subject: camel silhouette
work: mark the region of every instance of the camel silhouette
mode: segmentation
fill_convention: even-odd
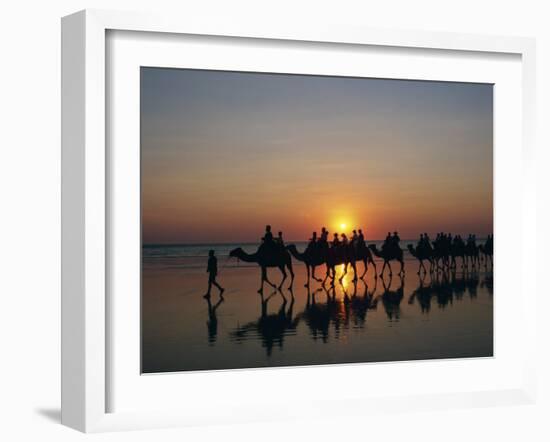
[[[480,263],[479,254],[480,250],[479,249],[475,244],[471,243],[466,245],[465,250],[466,263],[466,267],[468,267],[468,263],[470,262],[473,268],[477,266],[478,268]]]
[[[454,244],[451,246],[450,253],[451,260],[450,267],[454,269],[456,269],[457,265],[456,262],[456,258],[461,258],[462,262],[462,267],[464,270],[466,263],[466,259],[465,255],[466,249],[464,243],[457,243],[459,244]]]
[[[486,269],[488,261],[490,261],[491,265],[492,268],[493,264],[493,249],[492,245],[486,244],[482,245],[479,245],[478,248],[484,259],[484,265]]]
[[[274,347],[277,346],[282,349],[285,337],[294,334],[300,320],[300,317],[295,317],[293,312],[295,300],[291,290],[290,304],[282,292],[283,291],[275,291],[265,298],[261,295],[261,314],[258,319],[238,327],[230,334],[230,338],[238,342],[244,341],[251,335],[256,335],[261,338],[262,346],[266,349],[267,356],[271,356]],[[282,298],[282,303],[277,312],[273,313],[268,313],[268,303],[278,292]]]
[[[462,244],[453,244],[449,246],[441,244],[437,245],[434,242],[433,246],[430,244],[423,247],[419,245],[415,247],[410,243],[407,247],[412,256],[419,260],[419,269],[417,273],[419,275],[422,268],[426,274],[427,272],[423,263],[424,259],[430,262],[430,273],[434,272],[434,265],[437,269],[437,271],[446,271],[450,269],[456,269],[457,265],[456,258],[462,258],[462,268],[464,268],[466,263],[465,252],[465,246]]]
[[[326,256],[323,254],[314,252],[311,247],[307,247],[303,253],[300,253],[297,248],[294,244],[289,244],[286,248],[294,258],[306,265],[307,273],[307,281],[304,287],[309,287],[310,279],[311,278],[318,282],[322,282],[323,280],[315,276],[315,271],[316,267],[321,265],[326,264]],[[328,268],[327,271],[328,274]]]
[[[230,251],[229,256],[237,258],[245,262],[256,263],[261,269],[261,286],[257,293],[263,293],[264,281],[274,288],[281,289],[285,280],[287,279],[286,267],[290,273],[291,279],[289,289],[291,289],[294,281],[294,272],[293,272],[291,256],[286,249],[278,247],[267,248],[267,247],[260,246],[256,253],[249,254],[240,247]],[[283,276],[279,286],[277,286],[268,280],[267,271],[268,267],[278,267]]]
[[[392,247],[388,247],[382,250],[378,250],[377,246],[375,244],[371,244],[367,247],[374,253],[374,255],[384,260],[384,264],[380,276],[383,276],[386,266],[390,267],[389,268],[389,275],[392,276],[392,271],[390,261],[395,260],[399,262],[401,266],[399,273],[401,275],[405,273],[404,269],[403,254],[403,250],[398,246]]]
[[[310,274],[313,279],[324,284],[330,275],[334,284],[334,281],[336,272],[335,268],[337,265],[344,264],[344,272],[339,279],[341,282],[347,273],[348,263],[353,268],[354,274],[353,282],[358,280],[356,263],[361,260],[364,265],[364,270],[360,277],[362,280],[367,272],[369,262],[374,268],[376,277],[376,265],[373,259],[371,251],[366,247],[356,247],[351,244],[344,246],[339,246],[337,249],[308,246],[304,252],[300,253],[294,244],[291,244],[286,247],[293,257],[298,260],[305,263],[307,271],[307,283],[303,286],[308,287],[310,282]],[[326,264],[326,274],[324,280],[315,277],[315,267]]]
[[[416,258],[419,262],[419,267],[417,273],[419,276],[423,268],[425,275],[427,272],[426,268],[424,264],[424,260],[427,260],[430,264],[430,273],[432,273],[434,264],[433,259],[433,250],[429,247],[423,247],[419,245],[415,247],[409,243],[407,247],[412,256]]]

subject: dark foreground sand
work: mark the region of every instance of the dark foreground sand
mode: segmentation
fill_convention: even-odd
[[[263,296],[258,295],[260,272],[258,267],[238,267],[224,268],[221,258],[219,281],[226,289],[222,302],[214,288],[210,303],[201,296],[206,292],[207,275],[204,269],[183,269],[176,266],[144,266],[142,294],[142,367],[144,373],[194,370],[362,362],[493,356],[493,309],[492,272],[457,272],[446,277],[419,279],[416,261],[407,261],[402,290],[399,276],[385,277],[386,288],[379,277],[376,283],[370,268],[366,279],[354,285],[349,274],[333,291],[327,283],[326,291],[318,282],[313,282],[309,291],[305,287],[305,267],[293,261],[296,277],[292,294],[288,289],[288,282],[280,293],[266,287]],[[269,277],[280,282],[278,269],[269,269]],[[318,270],[319,275],[324,274],[324,267]]]

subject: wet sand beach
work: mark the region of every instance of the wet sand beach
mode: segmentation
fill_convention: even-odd
[[[228,257],[219,257],[218,281],[226,289],[222,300],[214,287],[210,301],[203,298],[207,288],[206,258],[195,266],[143,263],[142,279],[142,369],[144,373],[342,363],[396,361],[441,358],[484,357],[493,355],[493,274],[482,266],[479,270],[466,272],[459,268],[456,272],[420,278],[417,274],[418,262],[411,259],[406,260],[406,276],[402,279],[397,275],[398,265],[392,262],[394,273],[392,279],[387,272],[384,279],[375,280],[373,269],[369,268],[366,278],[353,284],[351,271],[340,283],[336,281],[333,290],[328,282],[324,287],[313,280],[310,289],[305,288],[306,270],[304,265],[293,259],[295,275],[293,290],[288,290],[289,278],[280,292],[266,286],[263,295],[257,293],[260,283],[260,268],[252,265],[225,265]],[[279,269],[268,269],[269,278],[277,284],[281,278]],[[316,270],[317,276],[324,276],[325,266]],[[377,259],[377,264],[380,270],[382,262]]]

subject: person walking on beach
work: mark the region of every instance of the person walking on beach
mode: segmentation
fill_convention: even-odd
[[[209,274],[208,281],[208,288],[207,292],[204,296],[204,298],[210,298],[211,289],[213,285],[217,287],[220,293],[221,298],[225,289],[219,285],[216,279],[218,269],[217,266],[217,260],[214,250],[209,250],[209,255],[207,267],[207,273]]]

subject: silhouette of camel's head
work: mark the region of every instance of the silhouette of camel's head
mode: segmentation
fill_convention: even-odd
[[[230,251],[229,256],[232,257],[238,257],[242,255],[243,253],[243,248],[242,250],[241,246]]]

